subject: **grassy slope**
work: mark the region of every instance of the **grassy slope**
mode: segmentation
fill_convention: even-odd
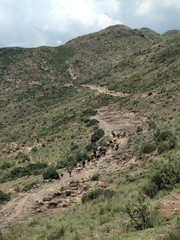
[[[1,166],[8,161],[11,165],[9,169],[1,170],[1,181],[7,181],[9,174],[14,167],[24,166],[29,163],[17,157],[19,152],[26,152],[27,147],[37,147],[37,151],[28,153],[32,162],[42,161],[55,164],[59,161],[65,161],[70,153],[73,157],[78,151],[86,151],[85,146],[90,143],[90,139],[94,127],[87,128],[86,123],[82,121],[82,112],[90,106],[97,108],[115,101],[122,111],[132,111],[138,113],[140,118],[145,116],[149,120],[141,127],[147,127],[148,122],[153,122],[162,129],[172,129],[179,139],[180,130],[179,125],[179,74],[180,70],[179,43],[180,36],[178,31],[161,36],[148,29],[132,30],[124,26],[114,26],[99,32],[75,39],[62,46],[55,48],[44,48],[31,49],[9,48],[1,49],[0,58],[1,79],[0,90],[1,109],[0,113],[1,143]],[[93,239],[92,233],[99,232],[102,239],[116,239],[120,231],[125,239],[148,239],[150,235],[155,240],[159,233],[164,233],[164,224],[159,228],[145,230],[141,236],[141,232],[127,232],[128,216],[124,217],[123,205],[119,207],[128,196],[128,192],[137,191],[137,182],[130,185],[126,179],[123,183],[118,183],[116,189],[117,195],[99,206],[99,202],[88,203],[84,206],[70,210],[68,214],[59,217],[57,221],[53,219],[43,223],[35,222],[25,226],[19,226],[16,239],[20,239],[20,235],[26,239],[47,239],[49,228],[53,234],[59,226],[58,221],[66,228],[64,239],[84,239],[86,235]],[[95,97],[87,90],[76,91],[81,83],[92,83],[106,86],[110,89],[123,91],[132,95],[124,98],[117,98],[101,96]],[[68,70],[70,66],[77,79],[71,79]],[[176,225],[178,220],[175,216],[171,222],[172,229]],[[64,87],[63,83],[73,82],[74,86]],[[101,206],[105,208],[104,214],[98,213]],[[174,155],[179,153],[179,143],[174,151]],[[76,145],[79,147],[72,151],[72,145]],[[115,176],[113,181],[118,181],[119,176]],[[71,220],[72,230],[68,225]],[[107,209],[109,204],[114,207]],[[141,171],[148,171],[145,167]],[[135,151],[139,148],[135,146]],[[82,225],[82,228],[76,227]],[[83,218],[85,215],[86,222]],[[140,185],[144,182],[140,181]]]

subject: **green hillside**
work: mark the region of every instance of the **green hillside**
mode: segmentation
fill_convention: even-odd
[[[43,176],[50,169],[65,174],[67,166],[73,167],[84,159],[87,160],[94,148],[104,145],[111,137],[107,132],[115,126],[121,131],[129,132],[126,146],[120,144],[120,149],[107,155],[107,163],[98,168],[94,175],[95,183],[91,180],[78,188],[84,193],[81,204],[70,207],[65,211],[58,213],[48,213],[46,217],[40,215],[38,220],[28,217],[22,223],[18,222],[17,226],[11,221],[4,225],[0,234],[0,239],[66,239],[70,240],[87,239],[106,239],[110,240],[121,239],[165,239],[179,239],[180,202],[174,203],[173,214],[164,219],[159,212],[160,204],[163,200],[172,196],[179,199],[180,176],[180,166],[179,162],[180,150],[180,123],[180,31],[173,30],[161,35],[148,28],[134,29],[121,25],[116,25],[95,33],[76,38],[59,47],[41,47],[32,49],[18,48],[0,48],[0,201],[1,205],[0,218],[4,217],[5,205],[17,197],[25,195],[28,191],[46,186]],[[119,168],[116,173],[106,172],[104,167],[118,160]],[[95,120],[96,115],[104,112],[107,116],[103,118],[100,114],[99,120]],[[68,198],[68,186],[63,187],[67,192],[63,198]],[[102,182],[107,185],[107,189],[99,187]],[[109,128],[103,127],[104,120]],[[91,90],[90,86],[94,87],[96,91]],[[8,218],[10,213],[5,212]]]

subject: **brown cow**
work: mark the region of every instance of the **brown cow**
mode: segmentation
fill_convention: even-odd
[[[111,144],[111,148],[113,149],[114,148],[114,144],[112,142]]]
[[[94,159],[93,158],[95,154],[93,153],[90,154],[90,159]]]
[[[105,145],[107,149],[110,145],[110,142],[108,142],[105,144]]]
[[[97,167],[97,161],[94,157],[90,163],[90,168],[93,166]]]
[[[82,164],[78,163],[77,162],[75,169],[77,173],[80,172],[83,168]]]

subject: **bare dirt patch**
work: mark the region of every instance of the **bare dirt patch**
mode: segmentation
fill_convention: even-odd
[[[68,187],[71,181],[82,181],[82,188],[86,185],[89,180],[94,173],[99,172],[104,174],[109,173],[120,171],[128,164],[128,160],[131,163],[132,156],[125,153],[118,156],[118,152],[123,150],[127,144],[128,138],[118,139],[119,145],[119,149],[116,153],[116,151],[109,148],[107,156],[103,157],[98,161],[98,165],[92,169],[88,166],[80,172],[76,173],[73,169],[72,176],[73,177],[69,177],[68,173],[64,171],[64,176],[60,180],[56,180],[51,182],[46,182],[43,184],[26,192],[17,193],[10,201],[0,207],[0,222],[1,226],[5,226],[10,223],[14,223],[24,221],[28,221],[38,217],[42,218],[52,216],[61,211],[65,211],[69,207],[73,205],[79,205],[81,202],[81,197],[85,192],[71,194],[71,198],[67,196],[64,203],[58,200],[53,200],[52,196],[58,192],[59,192],[62,187]],[[136,129],[136,125],[139,123],[136,119],[136,115],[130,112],[124,113],[118,110],[115,105],[110,105],[110,106],[99,109],[97,115],[93,117],[99,121],[99,125],[105,132],[106,136],[112,139],[111,131],[112,129],[116,132],[127,131],[130,135],[134,135]],[[49,198],[54,201],[51,205],[56,207],[49,207],[49,203],[44,204],[43,199]]]
[[[112,91],[108,90],[108,88],[104,86],[102,87],[97,85],[89,84],[83,84],[80,86],[85,87],[92,89],[90,90],[97,91],[98,94],[107,94],[117,97],[124,97],[128,95],[129,94],[121,93],[123,92]]]
[[[160,215],[167,220],[170,220],[171,216],[179,212],[180,212],[180,192],[177,193],[172,196],[167,197],[163,199],[162,198],[161,205],[159,211]]]

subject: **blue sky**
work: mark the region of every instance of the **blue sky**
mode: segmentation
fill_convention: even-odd
[[[98,31],[112,25],[118,24],[122,24],[132,28],[148,27],[162,34],[167,31],[176,29],[180,30],[180,0],[0,0],[0,47],[18,46],[23,47],[56,46],[63,44],[76,37],[86,34]]]

